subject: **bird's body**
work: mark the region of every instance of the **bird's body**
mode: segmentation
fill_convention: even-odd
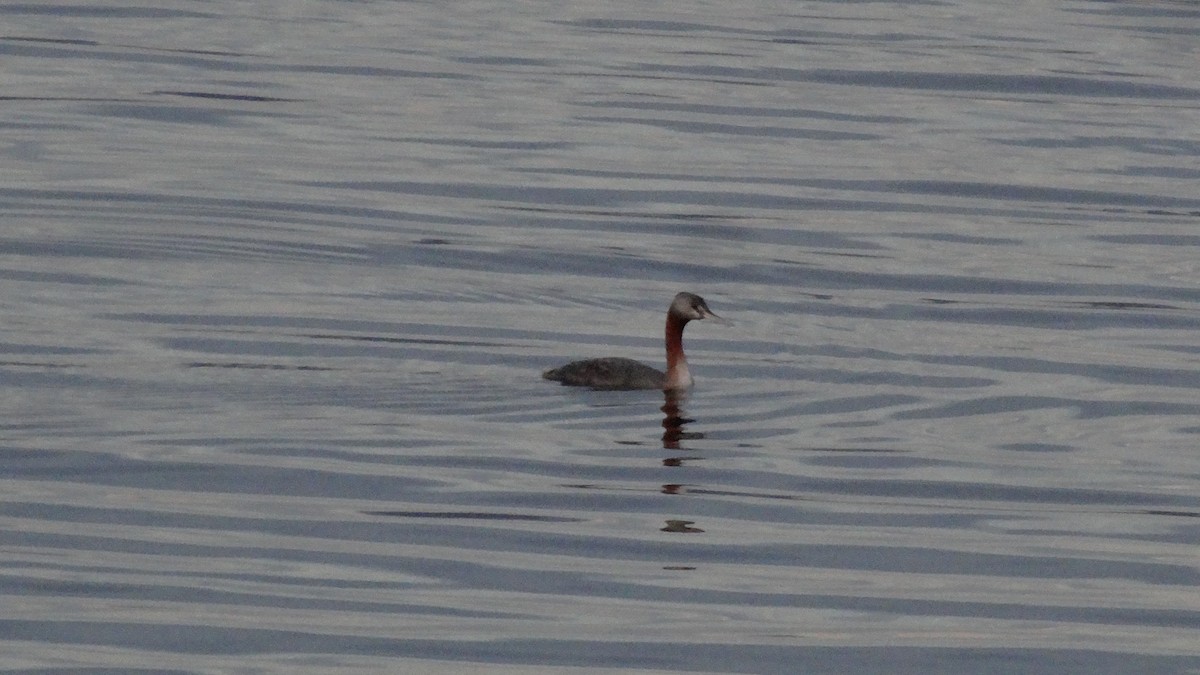
[[[608,357],[575,361],[558,368],[547,370],[542,374],[546,379],[560,381],[563,385],[574,386],[587,386],[597,389],[620,390],[647,389],[665,389],[666,373],[632,359],[620,357]]]
[[[558,368],[545,371],[543,377],[570,386],[584,386],[597,389],[620,390],[652,389],[663,390],[679,390],[691,388],[693,381],[682,346],[682,336],[685,325],[691,320],[710,319],[725,321],[710,311],[705,301],[700,296],[687,292],[676,295],[667,313],[665,332],[667,360],[667,371],[663,372],[634,360],[621,357],[612,357],[575,361]]]

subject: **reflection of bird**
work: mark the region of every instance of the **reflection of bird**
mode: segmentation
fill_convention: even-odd
[[[692,320],[713,319],[719,322],[728,323],[713,313],[700,296],[685,291],[676,295],[667,313],[665,330],[667,361],[667,369],[665,373],[631,359],[615,357],[582,360],[569,363],[561,367],[545,371],[542,377],[572,386],[585,386],[599,389],[622,390],[646,389],[677,390],[690,388],[693,383],[682,344],[682,334],[687,323]]]

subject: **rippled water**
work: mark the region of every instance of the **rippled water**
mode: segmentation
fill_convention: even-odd
[[[1200,671],[1200,192],[1200,11],[1193,2],[937,3],[613,3],[175,2],[148,5],[43,3],[0,6],[4,93],[0,98],[0,486],[0,669],[27,672],[637,672],[1168,673]],[[582,356],[623,355],[661,364],[662,315],[672,294],[689,289],[735,325],[694,324],[687,333],[696,390],[680,401],[652,392],[589,392],[540,380],[540,370]]]

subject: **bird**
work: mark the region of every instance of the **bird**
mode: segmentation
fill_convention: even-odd
[[[689,370],[682,343],[683,330],[689,321],[710,319],[725,324],[730,323],[712,312],[703,298],[691,292],[680,292],[674,298],[668,310],[665,325],[667,368],[664,372],[629,358],[613,357],[579,360],[543,372],[542,377],[569,386],[581,386],[605,390],[652,390],[677,391],[690,389],[694,382]]]

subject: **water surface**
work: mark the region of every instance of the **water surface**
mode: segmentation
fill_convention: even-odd
[[[1200,350],[1198,9],[1188,2],[1065,2],[1046,7],[960,0],[941,3],[700,4],[686,8],[588,4],[300,3],[17,4],[2,7],[0,142],[0,486],[0,668],[27,672],[612,672],[1175,673],[1200,671]],[[663,311],[677,290],[694,290],[734,326],[691,325],[687,342],[698,387],[681,401],[653,392],[587,392],[540,380],[540,370],[583,356],[622,355],[661,365]]]

